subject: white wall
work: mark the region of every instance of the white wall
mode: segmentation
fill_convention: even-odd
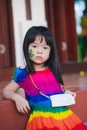
[[[30,1],[31,5],[31,12],[32,20],[28,20],[26,19],[26,15],[25,0],[12,0],[13,15],[14,27],[14,33],[15,45],[15,49],[16,65],[18,67],[22,67],[26,66],[24,64],[24,58],[22,49],[23,41],[26,31],[32,26],[35,25],[42,25],[47,26],[47,23],[45,19],[45,7],[44,0],[32,0]]]

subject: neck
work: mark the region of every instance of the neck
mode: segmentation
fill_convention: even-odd
[[[35,63],[34,67],[36,71],[39,70],[44,70],[48,68],[48,67],[41,64],[42,65],[36,65]]]

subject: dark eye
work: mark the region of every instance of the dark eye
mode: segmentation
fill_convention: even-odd
[[[38,47],[36,45],[32,45],[33,49],[34,48]]]
[[[47,46],[42,47],[45,49],[49,49],[49,47]]]
[[[47,47],[42,47],[45,49],[47,49]]]

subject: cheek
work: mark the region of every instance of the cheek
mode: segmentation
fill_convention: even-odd
[[[45,55],[48,59],[50,56],[50,51],[47,51],[45,54]]]
[[[35,50],[34,52],[31,48],[29,51],[29,57],[31,58],[35,56],[36,55]]]
[[[50,56],[51,49],[50,51],[49,49],[48,54]]]

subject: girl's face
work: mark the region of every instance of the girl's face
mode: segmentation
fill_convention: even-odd
[[[44,37],[43,37],[39,35],[38,35],[33,43],[30,44],[28,48],[29,52],[29,56],[32,61],[34,64],[35,65],[43,65],[44,67],[44,63],[49,59],[51,47],[48,45],[47,44]]]

